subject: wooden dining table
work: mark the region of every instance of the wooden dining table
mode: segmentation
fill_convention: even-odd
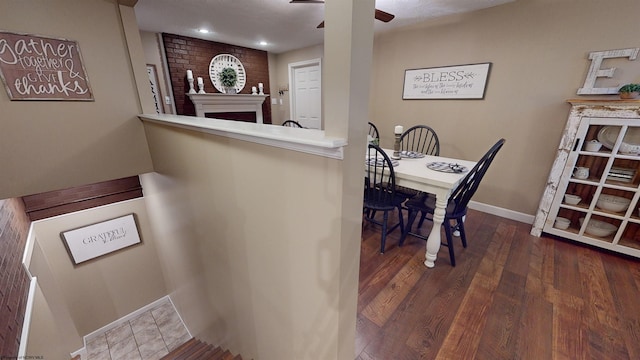
[[[433,217],[433,226],[428,237],[426,244],[426,252],[424,264],[429,268],[433,268],[441,245],[441,226],[444,220],[445,210],[450,196],[452,192],[460,183],[471,169],[475,166],[476,162],[439,156],[426,155],[421,158],[401,158],[398,162],[398,166],[394,166],[394,171],[397,185],[433,194],[436,196],[436,207]],[[427,164],[437,162],[457,164],[466,168],[466,171],[458,173],[433,170],[427,167]],[[393,158],[393,149],[383,149],[390,158]]]

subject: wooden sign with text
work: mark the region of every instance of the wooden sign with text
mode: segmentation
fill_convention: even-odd
[[[93,96],[82,60],[79,47],[76,41],[0,31],[0,75],[11,100],[69,100],[92,101]]]
[[[491,63],[474,64],[405,70],[405,74],[403,92],[403,99],[484,99]]]
[[[72,258],[74,265],[135,245],[141,243],[140,235],[137,228],[134,214],[129,214],[124,216],[60,233],[66,247]]]

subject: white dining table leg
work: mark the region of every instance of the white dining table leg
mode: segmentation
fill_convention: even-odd
[[[426,244],[426,253],[425,257],[426,259],[424,263],[428,268],[434,268],[436,258],[441,245],[441,226],[444,220],[446,207],[448,199],[448,196],[443,194],[436,194],[436,207],[434,210],[433,221],[433,225]]]

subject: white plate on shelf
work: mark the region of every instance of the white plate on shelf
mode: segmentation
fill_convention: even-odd
[[[623,142],[620,147],[620,152],[634,154],[638,154],[640,151],[640,127],[628,127],[624,137]],[[598,133],[597,138],[607,149],[612,149],[618,137],[621,127],[619,126],[604,126]]]

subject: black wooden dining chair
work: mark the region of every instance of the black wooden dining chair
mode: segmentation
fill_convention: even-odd
[[[408,151],[417,152],[426,155],[431,155],[438,156],[440,152],[440,146],[438,137],[435,131],[431,127],[424,125],[416,125],[403,132],[400,138],[400,151]],[[407,199],[414,198],[420,194],[423,198],[426,194],[420,192],[420,191],[405,187],[397,186],[396,191]]]
[[[411,151],[421,153],[427,155],[433,155],[438,156],[440,152],[440,146],[438,137],[435,131],[431,127],[424,125],[416,125],[403,132],[400,139],[400,151]]]
[[[369,126],[368,135],[372,137],[373,139],[377,139],[379,144],[379,133],[377,127],[372,122],[368,122]]]
[[[387,234],[399,227],[401,230],[404,228],[402,210],[402,204],[405,199],[397,195],[395,189],[395,174],[391,160],[379,146],[369,143],[366,164],[364,199],[363,205],[364,211],[364,219],[369,222],[382,226],[381,244],[380,253],[384,253]],[[389,217],[389,213],[397,209],[398,211],[398,223],[390,227],[388,226]],[[375,218],[376,212],[383,212],[383,218],[381,222]]]
[[[467,244],[463,218],[466,215],[469,202],[475,193],[481,181],[497,153],[505,143],[505,139],[499,139],[490,149],[477,163],[469,172],[458,186],[452,193],[449,199],[445,212],[445,217],[443,222],[446,238],[446,243],[441,244],[448,247],[451,265],[455,267],[455,257],[452,239],[454,228],[459,228],[462,245],[466,248]],[[424,198],[417,198],[408,200],[404,205],[408,210],[408,219],[406,227],[405,227],[398,245],[402,246],[407,235],[410,234],[422,239],[427,240],[424,236],[411,232],[411,228],[418,214],[421,213],[422,217],[421,221],[426,218],[432,220],[435,209],[436,197],[431,194]],[[456,221],[453,228],[451,224],[451,221]]]
[[[292,120],[285,120],[287,121],[283,122],[282,126],[289,127],[303,128],[303,127],[299,122]]]

